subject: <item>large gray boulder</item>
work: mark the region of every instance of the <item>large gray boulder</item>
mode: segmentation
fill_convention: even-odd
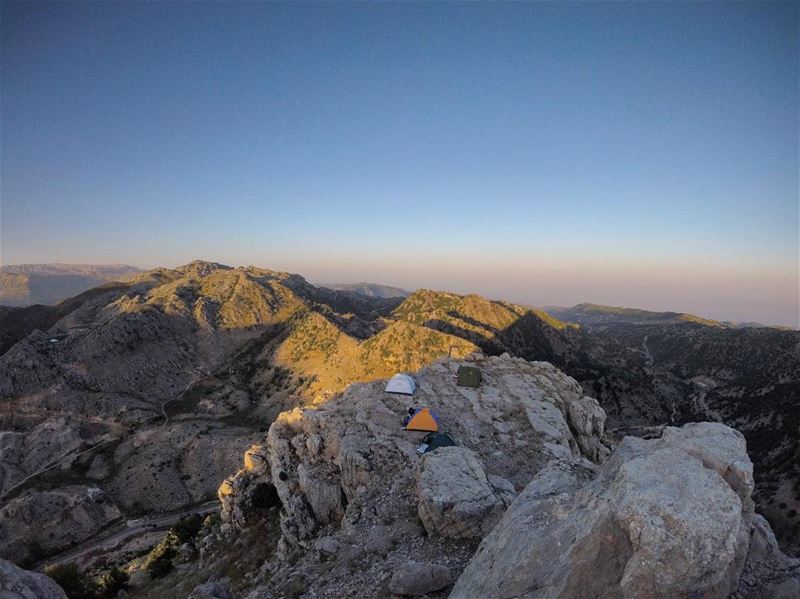
[[[420,463],[416,479],[419,517],[429,534],[438,534],[454,538],[473,537],[482,538],[495,524],[507,507],[502,498],[496,494],[488,479],[481,463],[472,450],[462,447],[444,447],[424,455]]]
[[[0,596],[4,599],[67,599],[66,595],[59,585],[47,576],[23,569],[8,561],[0,559]]]
[[[390,592],[398,595],[417,596],[423,595],[440,590],[452,582],[452,574],[449,568],[441,565],[423,562],[408,561],[397,569],[393,575],[389,587]]]
[[[748,553],[754,517],[750,494],[753,488],[752,469],[741,434],[721,424],[701,423],[666,429],[663,439],[648,441],[626,437],[590,483],[582,484],[571,467],[556,463],[540,472],[518,497],[492,532],[487,536],[453,588],[452,598],[525,596],[532,597],[608,596],[627,597],[726,597],[738,589]]]

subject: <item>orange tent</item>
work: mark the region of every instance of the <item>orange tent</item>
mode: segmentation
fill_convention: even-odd
[[[438,432],[438,416],[428,408],[420,408],[415,411],[406,424],[406,430],[433,432]]]

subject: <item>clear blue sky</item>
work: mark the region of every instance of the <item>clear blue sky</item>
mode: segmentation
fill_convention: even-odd
[[[260,3],[3,3],[2,7],[2,263],[58,261],[170,266],[198,258],[292,270],[318,281],[376,279],[381,282],[479,292],[537,304],[591,301],[695,311],[712,316],[799,325],[798,90],[798,3],[296,4]]]

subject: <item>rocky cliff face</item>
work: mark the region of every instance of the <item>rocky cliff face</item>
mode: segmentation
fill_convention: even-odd
[[[374,589],[375,597],[387,592],[394,570],[410,559],[434,560],[459,570],[476,544],[495,524],[515,496],[535,474],[551,462],[563,462],[588,472],[609,454],[604,441],[604,414],[595,401],[584,396],[579,385],[546,363],[531,363],[515,358],[474,356],[467,360],[482,369],[483,383],[479,389],[459,387],[454,383],[461,360],[443,359],[417,373],[418,389],[413,398],[383,392],[384,382],[353,385],[338,397],[316,408],[282,413],[269,430],[265,443],[246,452],[244,468],[220,486],[223,518],[238,526],[245,526],[259,486],[273,486],[281,506],[281,538],[275,560],[266,564],[263,571],[272,575],[269,583],[254,591],[254,596],[278,595],[297,582],[297,576],[287,577],[281,559],[299,560],[297,568],[310,596],[329,596]],[[426,405],[438,414],[442,428],[458,439],[458,447],[443,448],[422,456],[416,449],[425,433],[403,430],[402,419],[412,405]]]

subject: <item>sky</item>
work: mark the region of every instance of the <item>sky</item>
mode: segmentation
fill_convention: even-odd
[[[0,263],[126,263],[142,267],[175,266],[197,258],[299,272],[314,282],[372,282],[477,293],[537,305],[571,305],[582,301],[698,313],[707,317],[800,326],[800,67],[800,3],[788,3],[249,3],[2,2],[0,22]]]

